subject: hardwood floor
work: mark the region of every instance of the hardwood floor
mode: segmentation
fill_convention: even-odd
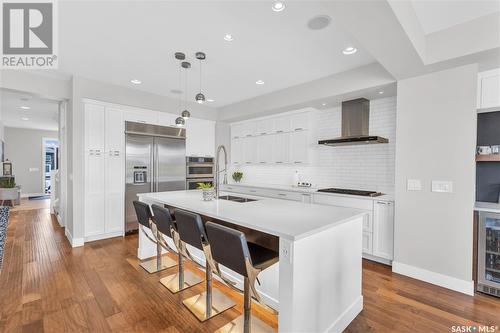
[[[79,248],[71,248],[64,235],[64,231],[49,214],[47,208],[12,212],[9,223],[3,270],[0,274],[0,332],[211,332],[240,313],[242,306],[242,297],[217,283],[215,284],[238,302],[237,310],[231,310],[205,323],[199,323],[182,304],[181,300],[203,290],[202,285],[174,296],[158,282],[159,278],[174,272],[176,268],[150,275],[140,268],[136,258],[137,236],[132,236],[94,242]],[[363,280],[364,310],[348,327],[347,332],[451,332],[451,325],[500,325],[500,299],[483,295],[467,296],[392,273],[389,267],[365,261],[363,265]],[[254,314],[277,328],[277,318],[254,305]]]

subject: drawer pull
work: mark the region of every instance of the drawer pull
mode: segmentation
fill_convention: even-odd
[[[283,130],[277,130],[276,133],[283,133]]]
[[[255,190],[249,190],[249,192],[254,193],[258,192]]]
[[[287,196],[287,194],[282,193],[278,193],[279,196]]]
[[[303,128],[295,128],[295,131],[299,131],[303,130]]]

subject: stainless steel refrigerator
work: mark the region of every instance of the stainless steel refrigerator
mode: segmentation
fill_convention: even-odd
[[[142,193],[182,190],[186,189],[185,129],[130,122],[126,122],[126,142],[125,213],[125,232],[129,233],[138,229],[138,223],[132,202],[137,199],[137,194]]]

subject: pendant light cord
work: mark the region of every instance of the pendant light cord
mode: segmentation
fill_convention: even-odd
[[[184,96],[185,102],[184,100],[185,104],[184,102],[186,111],[187,109],[187,68],[185,68],[185,91]]]

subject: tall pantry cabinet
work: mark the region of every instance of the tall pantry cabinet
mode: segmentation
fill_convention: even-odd
[[[124,229],[124,210],[123,206],[125,177],[124,172],[125,159],[124,146],[124,123],[122,111],[101,105],[85,103],[84,107],[85,113],[85,141],[84,145],[85,163],[84,228],[85,241],[89,241],[123,235]]]

